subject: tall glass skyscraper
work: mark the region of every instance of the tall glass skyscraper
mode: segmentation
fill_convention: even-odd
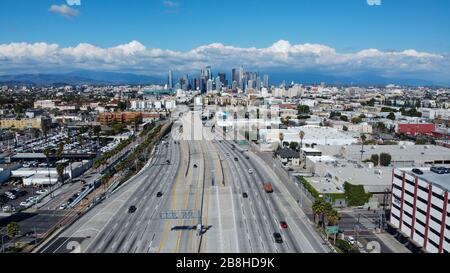
[[[168,75],[168,83],[167,81],[168,87],[169,89],[173,89],[174,85],[173,87],[173,72],[170,68]]]

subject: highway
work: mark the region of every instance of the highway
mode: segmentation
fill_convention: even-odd
[[[160,143],[147,166],[137,175],[121,187],[102,203],[95,207],[63,232],[47,242],[40,248],[40,252],[69,252],[75,247],[76,251],[91,253],[266,253],[322,253],[330,251],[308,221],[307,217],[284,184],[268,165],[254,153],[240,150],[232,141],[220,140],[220,132],[211,132],[211,128],[201,125],[201,111],[185,111],[181,117],[175,121],[166,144]],[[180,211],[185,210],[200,214],[201,218],[195,217],[187,219],[160,219],[160,213],[168,211]],[[271,183],[275,189],[273,193],[267,193],[262,189],[265,182]],[[274,232],[282,234],[283,243],[275,243]],[[128,213],[129,206],[136,206],[136,213]],[[280,221],[286,221],[289,227],[285,229],[281,228]],[[197,229],[200,220],[202,224],[201,237]],[[162,192],[164,196],[156,197],[157,192]],[[248,198],[244,198],[243,192],[248,193]]]

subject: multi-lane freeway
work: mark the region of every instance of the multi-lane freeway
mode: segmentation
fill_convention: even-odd
[[[38,251],[43,252],[154,253],[197,253],[224,252],[228,253],[325,252],[329,251],[289,191],[263,160],[251,152],[241,150],[230,141],[220,139],[220,132],[212,132],[210,127],[203,127],[201,120],[201,111],[184,111],[180,118],[178,112],[173,115],[177,117],[170,135],[156,146],[149,162],[141,172],[118,189],[100,204],[93,208],[72,225],[42,244]],[[193,215],[185,219],[166,219],[164,212],[189,211]],[[262,187],[265,182],[271,183],[274,189],[274,193],[266,193]],[[273,233],[280,233],[284,243],[277,243]],[[288,223],[288,228],[281,228],[280,221]],[[128,212],[131,206],[136,208],[136,212]]]

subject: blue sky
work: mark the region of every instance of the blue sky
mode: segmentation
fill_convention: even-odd
[[[376,48],[382,50],[395,50],[412,49],[440,53],[450,51],[450,0],[383,0],[381,6],[369,6],[365,0],[284,0],[172,0],[180,5],[176,8],[169,8],[164,5],[162,0],[130,0],[126,1],[82,0],[81,6],[75,7],[81,12],[76,18],[68,19],[48,11],[52,4],[64,4],[65,0],[1,0],[0,5],[0,43],[21,42],[46,42],[69,46],[84,42],[106,47],[137,40],[147,46],[177,50],[188,50],[201,45],[217,42],[243,47],[265,47],[281,39],[287,40],[293,43],[317,43],[329,45],[340,51],[354,51],[366,48]]]
[[[298,66],[296,71],[315,70],[337,73],[344,68],[360,73],[372,72],[384,76],[407,74],[414,77],[422,74],[437,80],[448,78],[448,72],[440,72],[449,67],[450,33],[450,0],[381,0],[381,5],[375,6],[368,5],[367,0],[153,0],[81,0],[81,5],[69,6],[65,0],[0,0],[0,73],[6,73],[1,66],[8,65],[12,70],[57,70],[83,67],[80,62],[98,65],[101,70],[124,70],[131,72],[163,73],[169,66],[176,70],[195,69],[207,63],[226,68],[232,64],[223,60],[231,54],[243,55],[236,62],[248,56],[250,67],[253,63],[249,60],[256,56],[261,57],[261,65],[254,64],[255,69],[278,69],[292,67],[292,63],[306,62],[306,66]],[[138,60],[126,61],[132,55],[155,63],[147,67]],[[267,50],[247,52],[254,47]],[[165,63],[164,67],[157,71],[156,67]],[[402,64],[403,70],[392,66]],[[400,54],[392,56],[391,52],[396,52]],[[420,67],[412,71],[411,66]],[[367,49],[377,49],[375,53]],[[209,47],[213,43],[221,44]],[[320,62],[321,66],[312,65]],[[80,44],[78,51],[74,50]]]

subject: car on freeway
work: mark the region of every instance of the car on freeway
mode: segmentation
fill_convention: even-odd
[[[248,195],[245,191],[243,194],[243,198],[248,198]]]
[[[166,160],[166,163],[169,164],[172,162],[170,160]]]
[[[253,174],[254,172],[254,170],[252,169],[250,169],[248,170],[249,174]]]
[[[198,167],[197,164],[194,164],[193,167],[196,168]]]
[[[273,193],[273,188],[271,184],[272,183],[265,183],[264,182],[263,187],[266,193]]]
[[[249,156],[245,156],[245,157],[248,161],[250,159]]]
[[[421,169],[414,168],[413,170],[412,168],[412,172],[418,175],[423,175],[424,174],[423,171],[419,170]]]
[[[277,232],[275,232],[274,234],[273,232],[274,239],[275,237],[275,242],[280,244],[284,242],[283,241],[281,234]]]
[[[130,206],[128,211],[129,213],[133,213],[138,209],[134,206]]]
[[[234,161],[236,161],[237,163],[238,159],[237,156],[236,158],[235,156]]]
[[[163,193],[162,192],[158,192],[156,196],[159,198],[163,196]]]
[[[288,225],[286,221],[280,221],[280,224],[281,228],[286,229],[288,228]]]

